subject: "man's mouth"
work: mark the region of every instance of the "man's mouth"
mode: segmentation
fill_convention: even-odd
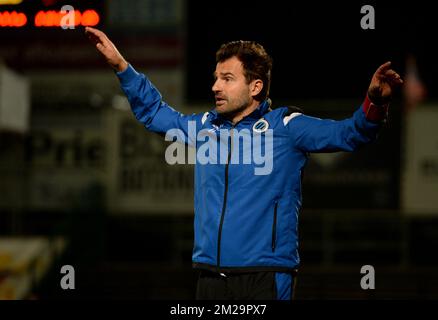
[[[223,105],[226,101],[225,99],[220,97],[217,97],[215,98],[216,102],[216,106],[218,106]]]

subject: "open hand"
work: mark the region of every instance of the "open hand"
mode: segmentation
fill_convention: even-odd
[[[102,55],[110,66],[117,71],[120,72],[124,71],[128,67],[128,63],[126,61],[120,53],[115,46],[103,32],[97,29],[89,27],[86,27],[85,32],[88,37],[90,41],[94,43],[97,49]]]
[[[373,76],[368,90],[368,94],[371,101],[376,104],[381,105],[389,102],[396,87],[400,86],[403,82],[400,76],[394,70],[390,69],[391,64],[390,60],[379,67],[376,71]]]

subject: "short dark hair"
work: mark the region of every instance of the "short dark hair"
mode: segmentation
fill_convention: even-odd
[[[216,62],[219,63],[235,56],[242,62],[245,77],[248,83],[256,79],[260,79],[263,83],[263,87],[260,93],[254,98],[260,101],[264,100],[268,97],[270,88],[272,63],[272,58],[268,55],[263,46],[256,42],[252,41],[241,41],[234,41],[223,44],[216,53]]]

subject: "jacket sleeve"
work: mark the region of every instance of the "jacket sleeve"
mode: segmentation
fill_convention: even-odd
[[[203,116],[199,114],[185,115],[175,110],[165,102],[163,101],[160,93],[145,75],[137,72],[130,64],[125,71],[116,73],[120,81],[122,89],[126,95],[130,104],[132,112],[138,121],[140,122],[150,131],[165,135],[168,133],[174,136],[178,136],[178,141],[183,141],[191,145],[195,143],[196,135],[196,127],[199,127],[200,117]]]
[[[283,118],[283,122],[288,129],[294,146],[303,152],[321,152],[352,151],[357,150],[360,146],[373,141],[377,138],[380,129],[386,121],[388,110],[388,105],[378,106],[372,103],[367,96],[364,102],[359,109],[355,111],[352,117],[344,120],[338,121],[326,119],[321,119],[304,115],[300,113],[293,113]]]

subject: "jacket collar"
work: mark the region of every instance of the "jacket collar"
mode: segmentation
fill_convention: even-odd
[[[259,106],[251,113],[243,118],[240,122],[252,122],[261,118],[268,112],[272,103],[270,99],[268,98],[267,98],[259,104]],[[210,111],[211,117],[211,122],[216,124],[220,124],[226,122],[231,122],[219,114],[214,109]]]

